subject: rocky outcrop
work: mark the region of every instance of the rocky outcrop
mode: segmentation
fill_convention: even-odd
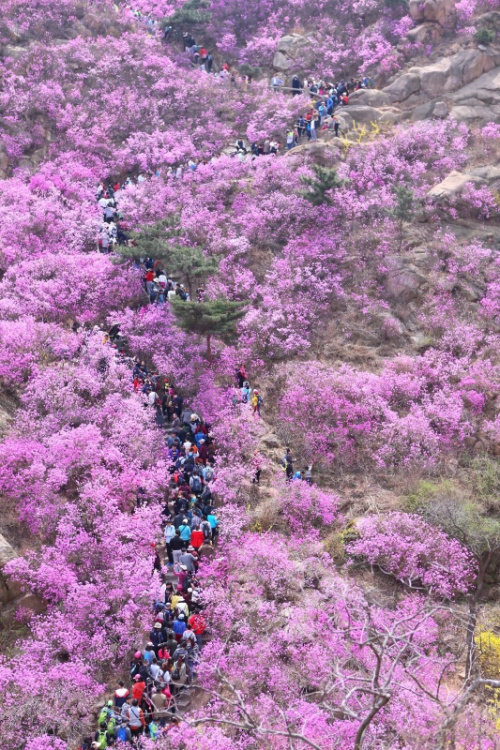
[[[410,73],[405,73],[397,78],[382,91],[388,96],[391,103],[398,103],[406,101],[411,95],[420,91],[421,87],[420,77],[416,74]]]
[[[453,104],[450,114],[454,119],[465,120],[499,121],[500,117],[500,66],[482,75],[476,80],[453,93],[451,97]]]
[[[426,281],[425,276],[420,272],[418,268],[411,263],[408,258],[401,256],[394,256],[387,263],[387,274],[385,282],[385,287],[390,296],[397,302],[407,304],[418,297],[420,288]]]
[[[478,167],[470,170],[469,174],[475,177],[481,178],[487,182],[492,182],[500,180],[500,166],[486,165],[487,166]]]
[[[412,18],[416,23],[429,22],[434,22],[445,28],[452,28],[456,19],[456,12],[454,0],[410,0],[409,5],[409,11]]]
[[[275,70],[286,72],[296,65],[301,63],[304,57],[304,53],[311,43],[308,37],[298,34],[291,34],[283,37],[279,40],[273,62],[273,66]]]
[[[350,127],[353,123],[368,124],[378,122],[394,124],[401,119],[401,114],[399,110],[390,107],[382,108],[378,108],[361,105],[350,105],[346,108],[342,108],[341,116],[343,121]]]
[[[372,107],[384,107],[391,104],[391,100],[389,96],[382,91],[375,89],[361,89],[350,93],[349,100],[350,104],[360,105],[364,105]]]
[[[479,183],[483,183],[482,179],[471,174],[467,174],[454,170],[441,182],[432,188],[427,194],[428,198],[439,201],[452,199],[457,197],[462,191],[467,184],[472,182]]]
[[[407,36],[409,41],[413,44],[419,43],[420,44],[426,44],[435,43],[440,40],[442,33],[441,27],[434,23],[425,22],[416,26],[408,32]]]
[[[454,92],[479,78],[493,69],[500,61],[500,53],[491,51],[485,51],[478,49],[467,49],[449,57],[445,57],[438,61],[429,65],[410,68],[408,72],[400,76],[383,90],[392,103],[405,102],[413,94],[421,94],[430,98],[440,97],[444,94]]]

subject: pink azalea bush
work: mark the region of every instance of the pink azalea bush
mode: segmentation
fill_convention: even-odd
[[[459,594],[466,594],[470,589],[474,578],[475,568],[472,556],[464,546],[428,524],[419,516],[401,513],[390,513],[381,517],[369,516],[358,521],[356,527],[360,538],[346,545],[346,550],[350,556],[362,559],[386,573],[392,575],[410,588],[423,588],[429,590],[433,595],[450,599]]]
[[[264,80],[230,82],[191,67],[177,41],[165,43],[122,3],[36,0],[29,4],[6,0],[0,22],[1,60],[0,214],[0,379],[16,412],[0,445],[1,511],[22,524],[24,548],[4,569],[8,585],[22,592],[15,625],[23,628],[13,648],[0,657],[1,747],[10,750],[72,750],[95,725],[95,711],[148,633],[160,580],[151,571],[169,473],[163,436],[132,385],[130,369],[104,341],[103,330],[119,323],[129,351],[165,377],[209,423],[217,448],[214,494],[222,529],[214,560],[203,559],[200,570],[212,636],[205,646],[198,678],[208,700],[155,747],[226,750],[230,748],[353,747],[367,718],[365,747],[436,750],[436,733],[458,699],[460,648],[463,633],[439,600],[463,597],[473,586],[475,567],[467,550],[441,531],[405,513],[358,520],[359,538],[348,545],[348,554],[381,569],[411,589],[394,602],[378,601],[354,579],[354,570],[337,571],[321,540],[341,524],[342,481],[350,473],[429,472],[467,451],[467,437],[500,442],[498,412],[498,262],[486,242],[456,240],[425,195],[453,169],[466,169],[470,146],[489,159],[499,130],[492,122],[479,131],[448,120],[403,124],[359,146],[322,155],[341,181],[320,207],[308,201],[303,178],[314,178],[310,150],[240,162],[228,154],[237,137],[280,140],[310,99],[272,93]],[[411,27],[404,5],[361,0],[354,3],[210,0],[208,23],[195,32],[214,52],[217,62],[268,64],[280,36],[293,30],[311,35],[297,70],[337,78],[377,73],[381,82],[403,63],[404,45],[396,47]],[[176,220],[179,241],[221,258],[218,272],[206,280],[207,294],[248,302],[235,343],[214,342],[214,362],[207,364],[204,339],[181,331],[169,306],[147,305],[139,271],[96,250],[100,219],[95,190],[103,180],[122,182],[131,182],[120,191],[119,206],[133,231],[167,217]],[[393,278],[415,251],[397,217],[399,186],[412,189],[413,215],[430,225],[423,287],[408,303],[397,298]],[[462,750],[493,750],[493,728],[474,702],[458,718],[453,740]],[[264,396],[262,420],[237,398],[234,375],[242,360]],[[453,210],[496,220],[491,192],[471,187]],[[299,469],[312,462],[315,484],[284,480],[278,445],[291,443]],[[132,8],[166,21],[183,3],[137,0]],[[251,503],[268,490],[277,527],[262,531]],[[251,487],[256,456],[265,454],[262,488]],[[176,180],[168,172],[191,159],[199,164]],[[137,509],[137,492],[144,491],[149,502]]]

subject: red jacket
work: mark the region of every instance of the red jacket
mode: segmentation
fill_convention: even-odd
[[[132,697],[140,703],[142,699],[143,694],[146,687],[146,684],[142,681],[136,681],[133,686],[132,693]]]
[[[199,549],[202,545],[204,541],[204,535],[202,531],[200,530],[193,530],[191,536],[191,545],[196,548],[194,549]]]
[[[205,621],[201,615],[197,614],[193,614],[188,620],[189,627],[191,628],[196,635],[201,635],[206,629],[206,625]]]

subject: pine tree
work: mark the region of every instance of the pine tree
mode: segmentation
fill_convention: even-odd
[[[246,313],[246,302],[232,301],[223,297],[215,299],[203,302],[183,301],[175,298],[172,302],[172,308],[177,320],[178,326],[183,330],[190,333],[195,333],[206,338],[207,346],[207,357],[210,363],[212,361],[211,342],[212,337],[218,338],[227,343],[231,343],[235,339],[237,331],[236,324]]]
[[[146,226],[133,236],[134,246],[119,246],[118,252],[122,258],[141,257],[151,257],[162,262],[169,277],[181,281],[187,285],[191,299],[193,295],[193,286],[199,283],[217,271],[219,260],[216,256],[205,256],[202,249],[198,247],[187,246],[179,242],[180,231],[177,218],[170,218],[159,221],[152,225]]]
[[[188,0],[184,4],[171,15],[166,21],[166,23],[177,26],[190,26],[202,23],[209,23],[211,16],[209,0]]]
[[[140,231],[132,233],[131,238],[132,243],[128,246],[121,246],[117,247],[117,251],[122,258],[126,259],[138,257],[151,257],[166,262],[169,257],[173,243],[180,235],[181,231],[177,217],[169,217],[169,218],[158,221],[151,225],[144,226]]]
[[[193,298],[193,286],[217,271],[219,260],[216,256],[207,257],[200,248],[175,245],[171,247],[171,252],[167,262],[167,270],[169,275],[176,279],[180,277],[188,287],[190,298]]]
[[[336,169],[324,167],[317,165],[313,165],[313,170],[316,177],[301,177],[302,183],[306,185],[309,189],[300,193],[303,197],[314,205],[318,206],[324,203],[331,204],[331,197],[327,195],[328,191],[341,187],[345,183],[337,176]]]
[[[397,222],[399,249],[401,249],[403,241],[403,236],[404,224],[411,221],[415,213],[415,195],[411,189],[403,185],[399,185],[393,189],[393,193],[396,199],[396,203],[393,209],[389,212]]]

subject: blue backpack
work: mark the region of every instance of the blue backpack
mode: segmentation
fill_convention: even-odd
[[[117,740],[122,742],[126,742],[128,738],[127,737],[127,732],[125,728],[124,727],[120,727],[117,731],[116,736]]]

